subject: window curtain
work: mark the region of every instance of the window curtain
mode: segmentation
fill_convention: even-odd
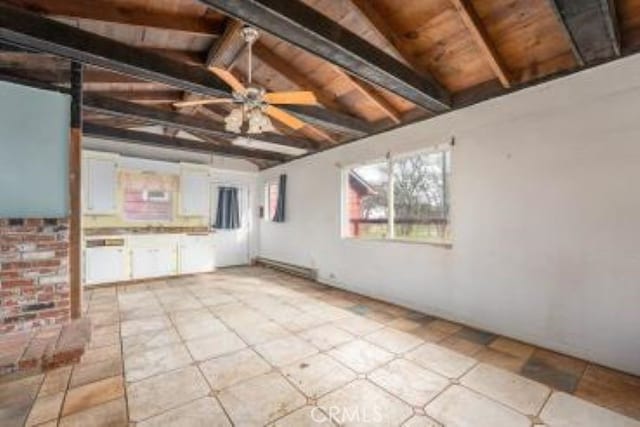
[[[286,188],[287,176],[283,173],[279,178],[278,195],[276,209],[273,219],[272,218],[273,222],[285,222],[285,210],[286,192]]]
[[[218,229],[236,229],[240,227],[240,219],[238,197],[238,189],[234,187],[219,187],[216,219],[214,227]]]

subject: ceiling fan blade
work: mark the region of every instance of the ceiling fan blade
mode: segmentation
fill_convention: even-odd
[[[185,101],[181,101],[173,103],[173,106],[178,108],[183,107],[195,106],[202,105],[212,104],[225,103],[231,103],[236,101],[232,98],[223,98],[219,99],[207,99],[199,100]]]
[[[292,115],[284,111],[279,108],[271,106],[267,106],[264,111],[267,114],[278,121],[291,128],[297,130],[305,126],[305,123]]]
[[[290,91],[286,92],[276,92],[268,93],[264,96],[264,100],[269,103],[274,104],[293,104],[310,105],[314,105],[318,103],[317,99],[314,93],[309,91]]]
[[[211,67],[210,70],[231,87],[234,92],[242,93],[246,92],[246,87],[230,72],[226,70],[216,67]]]

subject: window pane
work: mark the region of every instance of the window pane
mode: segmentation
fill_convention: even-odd
[[[268,209],[269,214],[268,219],[273,221],[276,212],[278,197],[278,183],[270,183],[269,186],[269,211]]]
[[[387,161],[350,169],[347,181],[347,210],[348,226],[347,235],[352,237],[381,238],[388,236],[388,208],[387,201],[389,178]]]
[[[398,159],[393,161],[394,193],[394,233],[396,238],[445,242],[449,240],[449,193],[450,151],[424,154]]]

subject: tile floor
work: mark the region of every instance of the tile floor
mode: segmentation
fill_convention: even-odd
[[[264,426],[502,426],[640,426],[640,379],[570,357],[350,293],[262,268],[237,268],[211,274],[86,290],[84,307],[93,324],[92,340],[80,363],[38,375],[0,383],[0,426],[12,426]]]

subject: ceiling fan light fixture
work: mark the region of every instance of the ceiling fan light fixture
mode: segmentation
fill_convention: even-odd
[[[225,129],[230,132],[237,133],[241,133],[241,128],[243,123],[244,115],[241,107],[232,109],[228,116],[225,119]]]
[[[260,108],[254,108],[249,111],[248,116],[248,127],[247,134],[258,134],[266,132],[274,132],[275,129],[269,117],[263,113]]]

